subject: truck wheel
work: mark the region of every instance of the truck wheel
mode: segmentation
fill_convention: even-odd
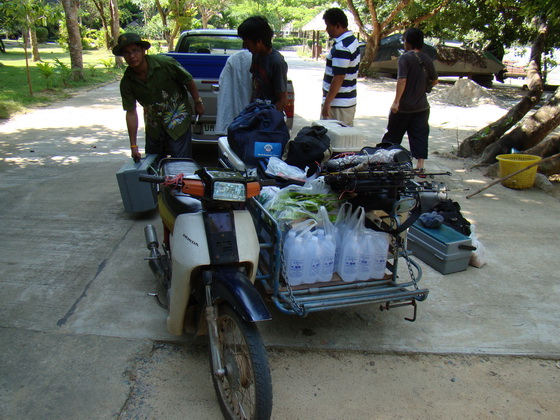
[[[272,409],[272,390],[271,379],[266,352],[261,336],[255,324],[244,321],[228,304],[222,304],[219,308],[219,313],[217,318],[219,354],[226,374],[220,377],[214,374],[217,368],[211,364],[212,377],[215,390],[218,397],[222,413],[226,419],[240,419],[265,420],[270,418]]]

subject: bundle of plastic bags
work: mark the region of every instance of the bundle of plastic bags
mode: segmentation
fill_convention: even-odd
[[[331,280],[336,271],[344,282],[364,281],[371,279],[380,279],[384,277],[387,260],[389,244],[389,234],[375,231],[365,228],[365,211],[361,206],[352,213],[352,207],[348,202],[341,206],[334,223],[325,207],[320,207],[318,219],[310,219],[293,225],[286,235],[283,246],[284,266],[284,276],[290,285],[295,286],[306,283],[326,282]]]

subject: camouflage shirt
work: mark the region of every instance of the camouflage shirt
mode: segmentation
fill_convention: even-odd
[[[159,138],[160,131],[164,130],[175,140],[186,132],[190,127],[192,110],[188,100],[188,92],[185,85],[192,80],[192,76],[173,58],[163,55],[145,55],[148,65],[148,74],[146,82],[141,81],[131,68],[127,68],[120,83],[123,110],[135,110],[137,101],[144,109],[145,128],[147,135],[153,138]]]

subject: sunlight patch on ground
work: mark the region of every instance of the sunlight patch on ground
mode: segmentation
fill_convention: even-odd
[[[0,161],[2,161],[9,164],[13,164],[19,167],[20,168],[24,168],[28,166],[29,165],[44,164],[44,159],[32,158],[15,157],[11,157],[9,158],[0,158]]]
[[[465,182],[469,184],[487,185],[487,182],[483,180],[473,179],[466,179]]]
[[[522,198],[518,200],[522,203],[534,205],[544,205],[544,202],[540,200],[529,199],[525,198]]]
[[[120,150],[115,150],[110,152],[110,154],[115,155],[121,155],[130,156],[130,149],[118,149]],[[144,154],[143,155],[144,157]]]
[[[61,165],[66,165],[78,163],[80,159],[76,156],[55,156],[51,157],[51,160]]]
[[[67,141],[72,144],[84,144],[89,145],[97,143],[100,139],[95,138],[73,137],[67,137]]]

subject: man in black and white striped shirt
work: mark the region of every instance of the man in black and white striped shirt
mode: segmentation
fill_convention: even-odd
[[[331,8],[324,13],[323,17],[329,37],[334,39],[334,43],[327,57],[326,66],[323,82],[323,101],[321,113],[321,119],[337,119],[352,127],[356,109],[357,97],[357,80],[360,57],[358,46],[358,41],[352,32],[348,30],[348,19],[345,13],[339,8]]]

